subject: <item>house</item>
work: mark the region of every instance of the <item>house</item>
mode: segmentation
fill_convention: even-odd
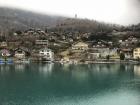
[[[7,42],[1,42],[0,45],[1,48],[7,47]]]
[[[110,48],[109,55],[113,57],[118,57],[118,48],[112,48],[111,50]]]
[[[7,49],[2,49],[0,52],[1,56],[4,57],[9,57],[11,55],[9,50]]]
[[[121,50],[120,48],[120,53],[124,53],[126,59],[129,59],[133,57],[133,50],[130,48],[122,48]]]
[[[61,63],[66,63],[70,62],[70,58],[68,57],[64,57],[61,59]]]
[[[129,42],[133,43],[137,43],[138,41],[138,39],[136,37],[132,36],[131,35],[128,39]]]
[[[135,59],[139,59],[140,57],[140,48],[135,48],[133,51],[133,58]]]
[[[8,46],[14,48],[20,46],[22,42],[20,41],[9,41],[8,44]]]
[[[93,50],[89,52],[88,56],[88,60],[98,60],[96,59],[100,58],[100,53],[96,50],[93,51]]]
[[[35,41],[36,45],[48,45],[48,40],[37,40]]]
[[[110,49],[106,47],[102,47],[104,48],[98,48],[98,52],[99,52],[101,57],[104,58],[106,58],[107,55],[110,55]]]
[[[106,46],[96,45],[95,44],[92,48],[93,50],[97,50],[100,54],[101,59],[102,58],[106,58],[109,54],[109,56],[113,57],[113,58],[118,56],[118,48],[110,48]]]
[[[83,42],[79,42],[77,43],[72,45],[72,50],[80,50],[84,51],[88,49],[88,44],[87,44]]]
[[[25,59],[26,57],[26,56],[30,55],[30,52],[27,48],[21,47],[14,50],[14,57],[21,60],[21,59]]]
[[[54,54],[52,50],[47,48],[45,48],[40,50],[39,49],[39,54],[43,61],[44,60],[49,61],[53,61],[54,59]]]
[[[110,55],[110,49],[107,47],[103,47],[105,46],[101,47],[102,46],[99,47],[96,46],[96,47],[91,48],[99,53],[101,58],[106,58],[107,55]]]
[[[136,38],[132,36],[129,37],[124,40],[121,40],[119,41],[120,47],[127,47],[131,48],[136,46],[138,44],[139,40]]]
[[[97,42],[96,41],[92,43],[92,47],[95,48],[104,48],[108,47],[109,44],[112,44],[112,42],[107,42],[102,40]]]

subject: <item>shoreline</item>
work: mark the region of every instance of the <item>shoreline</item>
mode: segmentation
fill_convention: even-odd
[[[9,59],[8,59],[5,61],[4,59],[0,59],[0,65],[5,64],[22,64],[37,63],[53,63],[68,64],[140,64],[140,61],[132,60],[117,60],[119,59],[115,60],[98,60],[94,61],[86,60],[81,62],[81,61],[74,60],[70,61],[72,60],[68,61],[55,60],[53,61],[44,61],[30,60],[30,58],[20,60],[16,60],[12,58]]]

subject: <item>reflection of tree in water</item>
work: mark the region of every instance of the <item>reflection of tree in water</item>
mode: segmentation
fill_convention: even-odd
[[[0,75],[3,75],[9,72],[10,71],[10,67],[5,65],[0,65]]]
[[[23,65],[18,65],[20,64],[14,65],[13,64],[9,65],[5,64],[6,65],[0,65],[0,74],[6,76],[4,75],[9,75],[10,76],[14,75],[18,72],[24,72],[25,68]]]
[[[15,70],[16,72],[21,71],[25,71],[25,65],[23,64],[15,64]]]
[[[125,71],[125,67],[126,65],[121,64],[120,67],[120,72],[124,72]]]

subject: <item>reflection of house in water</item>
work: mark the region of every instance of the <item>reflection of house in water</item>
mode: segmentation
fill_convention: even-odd
[[[120,65],[118,64],[93,64],[95,65],[91,65],[90,70],[91,68],[91,72],[92,74],[98,76],[96,75],[100,76],[102,75],[106,75],[110,74],[108,75],[116,74],[120,69]]]
[[[46,75],[53,73],[52,72],[52,71],[54,64],[52,63],[49,63],[45,64],[41,64],[39,65],[39,69],[38,69],[41,74]]]
[[[7,73],[10,71],[10,66],[6,65],[0,65],[0,75]]]
[[[15,67],[15,72],[24,72],[25,68],[25,64],[16,64]]]
[[[134,75],[140,76],[140,65],[134,65]]]

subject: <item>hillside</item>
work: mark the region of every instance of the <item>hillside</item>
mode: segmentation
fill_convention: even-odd
[[[99,22],[94,20],[82,19],[70,18],[65,19],[63,22],[62,22],[59,24],[57,24],[56,28],[60,28],[58,29],[72,32],[74,31],[83,32],[110,32],[114,29],[116,29],[120,30],[121,26],[113,24],[108,24],[103,22]]]
[[[7,29],[20,29],[35,28],[43,28],[47,26],[51,27],[57,24],[57,22],[61,21],[65,19],[64,17],[57,16],[45,15],[37,13],[35,13],[27,11],[17,9],[13,9],[9,8],[0,7],[0,28],[1,30],[6,28]]]
[[[98,29],[105,30],[110,30],[115,25],[104,24],[106,23],[98,22],[93,20],[83,19],[75,19],[58,16],[45,15],[43,14],[35,13],[28,11],[24,11],[24,10],[8,8],[0,7],[0,30],[4,31],[13,29],[14,30],[22,30],[30,28],[36,28],[53,27],[58,28],[59,25],[59,28],[66,29],[78,30],[81,31],[81,30],[88,31],[98,31]]]
[[[2,7],[0,7],[0,35],[6,34],[4,35],[10,35],[8,34],[14,31],[21,30],[26,30],[32,28],[40,28],[44,30],[47,26],[48,29],[48,27],[54,31],[59,31],[57,30],[68,32],[89,32],[93,33],[102,32],[109,33],[113,31],[114,29],[120,31],[132,31],[135,27],[136,31],[140,30],[139,25],[139,24],[134,26],[124,27],[119,25],[103,23],[104,22],[99,22],[94,20],[82,19],[65,17],[57,16],[47,15],[36,13],[34,13],[30,11],[28,11],[17,9]]]

